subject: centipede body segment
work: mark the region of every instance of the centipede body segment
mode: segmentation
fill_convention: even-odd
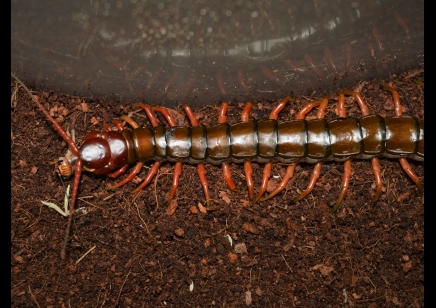
[[[398,92],[391,85],[382,88],[392,93],[395,115],[384,118],[378,115],[371,115],[361,95],[357,92],[348,91],[338,92],[337,118],[327,121],[324,116],[329,100],[328,96],[318,101],[308,103],[297,113],[294,120],[279,122],[279,114],[288,103],[294,100],[288,96],[281,100],[271,112],[267,120],[260,121],[250,120],[251,102],[247,103],[241,114],[241,122],[229,125],[226,118],[228,103],[224,102],[218,113],[218,124],[208,127],[199,123],[194,113],[188,105],[182,105],[192,126],[177,126],[176,122],[166,108],[149,106],[141,103],[137,105],[144,110],[152,127],[142,127],[127,115],[119,118],[129,124],[133,129],[128,129],[118,120],[113,121],[117,130],[111,129],[109,125],[105,125],[106,130],[99,132],[95,131],[86,133],[81,144],[77,145],[43,107],[36,96],[30,94],[34,102],[61,135],[68,144],[71,154],[63,159],[59,170],[65,173],[75,169],[75,176],[72,196],[69,213],[73,212],[82,170],[115,178],[126,172],[132,163],[136,165],[124,179],[108,188],[114,189],[131,181],[141,170],[145,162],[155,161],[144,179],[132,193],[136,193],[148,185],[156,174],[162,162],[167,161],[175,162],[174,174],[168,204],[176,194],[183,163],[195,164],[208,206],[211,202],[206,173],[205,164],[222,165],[224,178],[230,190],[237,190],[230,171],[229,163],[243,163],[249,198],[255,203],[268,200],[281,192],[293,176],[297,163],[306,162],[315,164],[308,186],[293,202],[300,201],[312,191],[319,176],[323,162],[332,160],[344,162],[344,174],[339,198],[333,209],[335,211],[343,200],[349,187],[352,169],[351,160],[355,158],[364,159],[371,159],[376,187],[374,202],[378,200],[382,189],[381,172],[377,157],[398,158],[404,171],[415,182],[420,193],[424,190],[419,179],[407,162],[407,158],[419,161],[424,161],[424,121],[410,116],[403,116]],[[277,162],[289,164],[285,175],[277,188],[265,197],[272,166]],[[260,188],[255,196],[251,165],[253,161],[265,164]],[[345,96],[352,96],[357,103],[363,115],[359,118],[347,117],[344,104]],[[154,112],[160,112],[168,122],[169,127],[160,124]],[[318,108],[315,120],[305,120],[306,115],[314,108]],[[69,168],[64,168],[67,163],[73,165]]]

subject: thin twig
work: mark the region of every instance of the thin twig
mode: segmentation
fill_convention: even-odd
[[[28,288],[32,298],[35,302],[38,308],[40,308],[39,304],[36,299],[30,287],[30,285],[28,285]]]
[[[147,232],[150,238],[152,238],[152,236],[149,230],[147,225],[143,219],[140,214],[139,209],[136,203],[137,202],[133,202],[137,210],[138,214],[139,217],[142,222],[145,226]]]
[[[118,302],[123,288],[129,275],[131,271],[130,269],[122,285],[118,294],[118,295],[115,305],[116,307],[118,304]]]
[[[87,251],[84,255],[77,260],[75,264],[77,264],[84,258],[93,250],[96,248],[96,245],[95,245]]]
[[[282,254],[281,255],[281,256],[283,259],[286,265],[291,272],[292,274],[293,272],[291,268]]]

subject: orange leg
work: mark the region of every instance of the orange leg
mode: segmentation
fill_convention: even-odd
[[[175,120],[170,114],[166,108],[162,107],[153,107],[152,110],[155,111],[162,113],[162,114],[165,118],[171,127],[177,126],[177,124]]]
[[[206,171],[203,163],[197,165],[197,172],[199,176],[201,184],[202,184],[206,200],[207,207],[208,206],[210,206],[210,196],[208,188],[208,183],[206,177]],[[192,126],[194,127],[199,125],[198,121],[194,114],[192,110],[188,105],[184,104],[182,106],[184,109],[190,121]]]
[[[341,202],[342,202],[349,187],[350,179],[352,171],[351,160],[348,160],[344,162],[344,174],[342,182],[342,189],[338,200],[335,206],[332,211],[333,212],[335,212],[338,208]]]
[[[119,121],[118,120],[114,120],[114,123],[116,127],[117,127],[119,131],[121,131],[125,129],[124,125]]]
[[[420,194],[422,194],[423,190],[420,179],[419,178],[414,172],[411,167],[406,158],[401,158],[399,159],[401,166],[406,173],[415,183],[416,184]],[[386,85],[381,88],[390,92],[391,92],[393,99],[394,108],[395,116],[402,116],[402,106],[401,106],[399,93],[392,87],[387,85]]]
[[[155,127],[159,125],[158,120],[156,116],[150,107],[142,103],[138,103],[138,106],[143,109],[146,113],[146,114],[150,121],[153,127]]]
[[[104,129],[108,131],[112,131],[112,130],[109,124],[107,123],[104,124]]]
[[[293,200],[294,203],[301,200],[305,197],[314,189],[317,179],[319,178],[322,165],[322,163],[317,163],[315,166],[313,171],[308,185],[305,191],[298,196],[298,197]]]
[[[218,122],[219,124],[226,123],[226,115],[228,108],[228,104],[227,102],[223,102],[220,108],[218,116]]]
[[[228,163],[223,163],[222,167],[223,171],[224,178],[230,190],[234,191],[238,191],[234,182],[232,178],[230,168]],[[228,108],[228,103],[224,102],[223,102],[220,108],[218,116],[218,123],[223,124],[221,123],[226,123],[226,115]]]
[[[260,189],[256,197],[253,201],[254,204],[258,202],[261,198],[265,192],[268,186],[268,182],[271,172],[272,167],[272,163],[266,163],[264,167],[262,180]],[[284,108],[289,101],[294,102],[295,100],[288,96],[287,96],[274,107],[269,116],[270,121],[271,120],[277,120],[279,114]]]
[[[122,116],[118,119],[124,121],[125,121],[131,125],[133,129],[134,128],[135,129],[140,127],[134,120],[127,116]]]
[[[399,160],[402,168],[407,174],[415,183],[417,186],[418,190],[421,196],[423,194],[423,190],[420,179],[419,178],[414,172],[411,167],[406,158],[400,158]]]
[[[248,190],[249,194],[249,198],[252,200],[254,197],[254,185],[252,177],[252,167],[251,162],[247,161],[245,162],[244,163],[244,171]],[[245,122],[249,120],[249,114],[252,107],[252,103],[248,102],[245,106],[241,114],[241,122]]]
[[[272,165],[274,165],[270,162],[269,162],[265,164],[263,171],[263,175],[262,179],[261,186],[257,195],[254,201],[253,200],[253,204],[257,203],[261,198],[265,192],[268,186],[268,181],[271,173]]]
[[[289,181],[293,176],[296,165],[295,163],[288,166],[286,173],[284,177],[276,189],[270,194],[266,197],[263,198],[258,201],[261,202],[268,200],[276,195],[284,189],[286,189],[285,188]]]
[[[289,101],[294,102],[296,101],[292,98],[288,96],[287,96],[274,107],[269,116],[269,119],[272,120],[276,120],[278,119],[278,115],[284,108]]]
[[[179,178],[181,174],[182,170],[182,162],[176,162],[174,170],[173,178],[172,187],[168,198],[167,205],[169,205],[175,194],[178,186],[179,184]],[[161,112],[171,127],[177,126],[177,124],[174,118],[172,117],[167,109],[162,107],[153,107],[152,110],[156,111]]]
[[[172,188],[171,190],[167,201],[167,205],[169,205],[173,198],[176,192],[177,188],[179,184],[179,178],[182,172],[182,163],[180,162],[176,162],[174,170],[173,180],[172,184]]]
[[[106,175],[111,178],[115,178],[122,174],[127,170],[128,166],[128,164],[125,165],[117,170],[111,173],[110,173]]]
[[[325,112],[326,107],[327,109],[328,101],[329,97],[327,96],[320,101],[316,102],[312,102],[304,106],[296,115],[296,119],[300,119],[306,115],[312,109],[319,104],[319,107],[317,113],[317,118],[324,118]],[[295,202],[302,200],[306,196],[314,189],[316,182],[320,175],[322,163],[317,163],[314,168],[306,190],[292,201]]]
[[[254,198],[254,185],[252,177],[252,167],[251,162],[247,161],[245,162],[244,163],[244,171],[247,185],[249,194],[250,201],[251,200]]]
[[[372,163],[372,167],[374,175],[376,187],[375,197],[374,195],[373,203],[376,203],[378,200],[381,194],[382,188],[382,182],[381,171],[379,162],[378,158],[373,158],[371,159]]]
[[[150,183],[153,178],[158,171],[159,168],[161,163],[157,161],[153,164],[153,165],[149,172],[141,184],[132,191],[131,194],[137,193]]]
[[[206,200],[206,205],[209,206],[210,206],[210,196],[208,188],[208,183],[206,177],[206,172],[204,164],[203,165],[202,163],[197,165],[197,172],[199,176],[201,184],[202,184]]]
[[[107,188],[109,190],[117,188],[133,180],[133,179],[140,171],[144,164],[144,162],[138,162],[127,177],[121,181]]]
[[[230,190],[237,192],[238,190],[232,178],[231,172],[230,169],[229,164],[225,163],[222,166],[224,178]]]
[[[381,171],[379,162],[378,158],[371,158],[373,172],[375,180],[376,188],[375,197],[374,195],[373,203],[377,202],[381,194],[382,188],[382,184]],[[366,116],[370,114],[369,109],[367,105],[364,101],[363,98],[359,92],[348,91],[344,91],[344,93],[339,92],[339,101],[343,100],[343,94],[347,95],[352,96],[354,97],[361,110],[362,115]],[[338,105],[339,107],[339,103],[338,101]]]
[[[342,188],[338,199],[332,211],[333,212],[335,212],[338,208],[341,202],[342,202],[349,187],[350,179],[352,171],[352,169],[351,160],[348,160],[344,162],[344,174],[342,182]],[[337,113],[338,117],[346,118],[345,99],[345,95],[341,92],[339,90],[339,95],[337,109]],[[357,96],[361,99],[360,100],[359,106],[363,107],[362,102],[363,104],[363,100],[360,95]],[[358,94],[358,93],[354,92],[352,93]]]

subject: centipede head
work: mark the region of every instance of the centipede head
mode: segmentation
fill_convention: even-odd
[[[65,178],[69,178],[74,172],[74,168],[75,162],[77,159],[77,157],[73,155],[69,150],[66,155],[63,157],[59,157],[58,161],[56,163],[56,167],[55,169],[57,173],[61,176]]]

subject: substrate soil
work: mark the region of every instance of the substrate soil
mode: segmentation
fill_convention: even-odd
[[[231,164],[232,174],[239,191],[234,193],[227,188],[220,166],[206,165],[212,205],[207,208],[195,166],[184,164],[179,187],[170,208],[165,205],[171,186],[174,163],[164,163],[152,183],[136,195],[129,194],[147,174],[148,163],[133,181],[114,191],[105,189],[119,180],[84,172],[81,178],[76,212],[64,260],[59,258],[68,219],[40,202],[47,201],[57,204],[63,209],[65,192],[72,179],[62,180],[54,171],[55,161],[66,153],[66,144],[21,87],[12,82],[11,87],[11,178],[11,276],[11,307],[361,307],[424,307],[424,200],[414,184],[402,170],[397,160],[380,158],[384,189],[380,200],[373,206],[374,181],[370,160],[354,160],[350,188],[337,213],[330,213],[340,191],[343,169],[343,163],[329,162],[323,165],[320,178],[311,194],[294,205],[291,201],[307,186],[313,165],[302,163],[296,168],[295,175],[281,194],[264,203],[252,205],[248,197],[242,164]],[[77,97],[55,92],[36,91],[42,103],[65,129],[74,128],[78,142],[86,131],[102,130],[105,123],[113,124],[113,119],[128,114],[142,125],[149,125],[144,113],[132,102],[122,104],[98,97]],[[424,73],[423,69],[408,71],[385,80],[370,80],[350,88],[360,87],[371,112],[384,116],[394,115],[390,93],[379,89],[379,85],[391,81],[400,93],[405,114],[424,119],[424,91],[413,80],[423,81]],[[216,123],[220,102],[193,109],[200,122],[208,126]],[[323,97],[318,94],[312,97],[297,97],[297,102],[286,107],[279,118],[288,121],[306,102]],[[275,102],[255,101],[256,109],[251,112],[251,119],[266,119]],[[285,165],[275,164],[267,191],[272,192],[286,171]],[[244,102],[231,102],[228,114],[228,123],[238,122]],[[252,163],[256,192],[260,185],[263,164]],[[335,118],[336,95],[332,92],[326,118]],[[347,109],[349,116],[359,116],[359,109],[352,99],[347,99]],[[410,161],[413,170],[424,180],[424,164]],[[173,114],[182,125],[189,124],[180,106]]]

